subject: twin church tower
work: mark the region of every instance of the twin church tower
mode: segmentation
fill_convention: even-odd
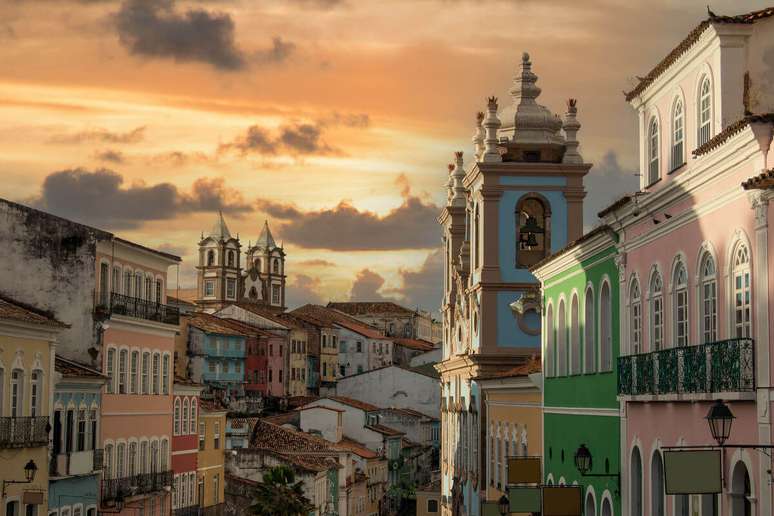
[[[216,221],[209,234],[203,234],[199,244],[199,256],[197,270],[197,298],[196,303],[207,311],[214,311],[230,304],[238,303],[254,303],[271,310],[284,311],[286,307],[285,288],[286,284],[285,265],[285,253],[283,247],[277,245],[266,221],[257,241],[252,245],[248,243],[244,264],[241,263],[241,247],[239,236],[232,236],[220,211]]]

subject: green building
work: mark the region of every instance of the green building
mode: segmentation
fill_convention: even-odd
[[[547,485],[582,485],[584,516],[616,516],[620,514],[620,423],[617,396],[617,359],[619,352],[619,278],[616,261],[616,235],[608,226],[600,226],[536,265],[531,270],[541,283],[543,315],[542,345],[544,381],[543,395],[544,461],[544,480]],[[592,457],[590,467],[583,476],[575,464],[575,455],[583,445]]]

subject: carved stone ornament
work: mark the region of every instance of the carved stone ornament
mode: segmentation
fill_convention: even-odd
[[[771,195],[769,191],[765,190],[753,190],[748,192],[748,199],[755,213],[756,229],[767,225],[768,221],[768,208]]]

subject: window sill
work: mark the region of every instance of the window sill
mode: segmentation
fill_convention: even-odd
[[[660,177],[657,178],[657,179],[651,182],[645,186],[646,189],[651,187],[655,185],[663,179]]]
[[[675,167],[674,167],[666,174],[669,175],[670,175],[680,170],[686,166],[686,161]]]

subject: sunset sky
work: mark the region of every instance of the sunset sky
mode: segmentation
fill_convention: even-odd
[[[635,116],[621,95],[706,16],[706,1],[551,0],[0,0],[0,196],[112,231],[123,237],[182,256],[181,287],[192,287],[195,245],[221,208],[232,232],[240,235],[243,245],[257,238],[265,218],[287,251],[290,304],[385,297],[436,311],[440,298],[440,232],[435,220],[445,196],[446,166],[456,149],[471,154],[474,116],[490,94],[509,102],[507,91],[523,50],[529,52],[543,93],[539,101],[561,114],[566,97],[578,97],[581,149],[585,159],[595,164],[587,183],[586,227],[594,223],[593,214],[621,192],[635,188]],[[737,14],[766,6],[766,1],[712,1],[716,14]]]

